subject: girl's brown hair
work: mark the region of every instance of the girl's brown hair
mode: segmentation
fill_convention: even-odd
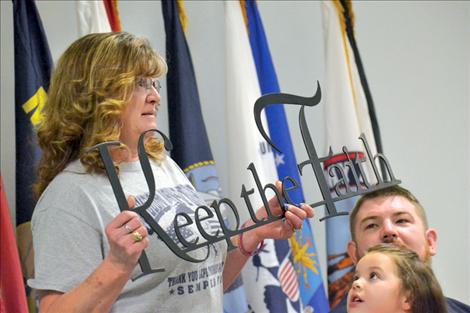
[[[104,167],[97,151],[87,152],[87,149],[99,143],[119,140],[121,127],[120,118],[122,112],[131,98],[138,77],[157,77],[166,73],[167,67],[165,61],[151,47],[148,40],[123,32],[115,33],[98,33],[86,35],[73,43],[62,55],[52,76],[47,101],[42,112],[41,123],[37,131],[40,146],[43,152],[38,169],[38,177],[33,189],[36,196],[40,195],[55,176],[65,168],[72,160],[80,159],[88,172],[104,172]],[[160,160],[164,157],[162,141],[152,137],[146,141],[147,152],[152,159]]]
[[[388,244],[380,244],[369,249],[367,253],[381,253],[390,257],[396,266],[397,270],[397,276],[400,277],[402,290],[409,298],[412,313],[447,313],[447,304],[441,288],[430,266],[420,260],[416,253],[406,248]]]

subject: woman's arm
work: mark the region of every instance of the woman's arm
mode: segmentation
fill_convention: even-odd
[[[243,268],[250,256],[242,253],[239,246],[242,245],[242,249],[247,252],[254,252],[263,239],[287,239],[291,237],[297,229],[301,229],[304,219],[314,217],[314,210],[308,204],[302,204],[300,208],[295,206],[289,205],[285,215],[285,220],[279,220],[251,230],[243,234],[243,241],[240,240],[240,235],[235,238],[234,245],[238,246],[238,249],[234,249],[228,253],[224,267],[223,276],[223,285],[225,290],[232,284]],[[275,196],[269,200],[269,205],[273,215],[279,216],[282,212],[280,205]],[[262,206],[256,213],[257,218],[260,219],[267,217],[266,209]],[[253,221],[250,220],[243,225],[246,227],[253,225]],[[276,185],[281,192],[282,186],[279,180]]]
[[[140,220],[138,215],[134,212],[128,211],[124,211],[119,214],[107,225],[105,230],[110,246],[109,254],[87,279],[67,293],[63,293],[55,291],[47,290],[41,292],[40,308],[40,312],[44,313],[65,312],[108,312],[118,297],[127,282],[130,278],[133,271],[143,250],[148,246],[148,234],[147,230]],[[132,233],[138,231],[143,237],[142,241],[136,241]],[[130,197],[129,204],[130,208],[134,206],[134,199]]]
[[[40,305],[40,312],[48,313],[59,312],[108,312],[119,295],[124,286],[130,277],[132,270],[128,271],[113,263],[108,260],[104,260],[92,274],[82,283],[67,293],[62,293],[54,291],[42,291],[40,295],[41,296]]]

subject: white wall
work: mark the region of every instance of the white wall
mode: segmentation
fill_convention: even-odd
[[[467,95],[467,101],[469,109],[468,110],[467,115],[469,121],[470,119],[470,102],[469,100],[470,96],[468,96],[468,95],[470,91],[470,62],[467,62],[467,77],[466,75],[467,81],[467,89],[466,87]],[[468,147],[468,156],[470,156],[470,127],[466,126],[468,127],[467,131]],[[470,6],[467,6],[466,14],[467,21],[469,20],[470,16]],[[470,225],[470,210],[467,210],[467,225]],[[467,240],[467,246],[468,252],[470,255],[470,240]],[[470,51],[470,41],[467,40],[467,47],[466,51]],[[470,208],[470,196],[467,198],[469,198],[467,202],[467,207]],[[470,177],[470,166],[468,166],[468,177]],[[470,289],[469,287],[468,297],[470,300]],[[470,229],[469,232],[470,234]]]
[[[468,123],[470,119],[469,82],[470,66],[470,4],[466,2],[401,2],[354,2],[356,18],[356,36],[375,103],[385,150],[397,177],[418,196],[427,210],[430,224],[439,230],[438,255],[433,259],[435,271],[447,295],[470,304],[470,213],[469,176],[470,137]],[[323,37],[319,2],[293,1],[258,1],[266,30],[282,91],[302,95],[311,95],[316,81],[323,82]],[[224,11],[222,2],[203,2],[187,1],[186,6],[189,19],[188,38],[198,81],[203,113],[223,188],[227,189],[227,156],[224,143],[226,135],[223,123],[225,94],[224,35]],[[10,207],[14,211],[14,92],[12,3],[1,0],[1,168]],[[39,1],[38,5],[54,60],[77,38],[75,7],[73,1]],[[123,30],[148,37],[155,48],[164,55],[164,33],[160,3],[147,1],[119,1]],[[312,111],[307,115],[316,146],[323,147],[324,126],[321,117],[322,110]],[[316,241],[321,255],[325,255],[324,224],[315,219],[313,225]],[[295,146],[303,147],[297,125],[297,112],[287,109]],[[303,182],[307,198],[312,200],[319,199],[314,192],[314,177],[306,177]],[[168,131],[166,104],[164,99],[158,122],[163,131]],[[305,158],[305,152],[301,148],[297,153],[298,160]],[[167,98],[163,87],[162,98]],[[321,269],[327,269],[324,260]]]
[[[405,185],[412,189],[428,211],[430,225],[439,231],[438,256],[434,258],[434,268],[446,292],[455,295],[468,303],[470,299],[468,266],[470,262],[469,199],[469,164],[468,143],[469,133],[468,122],[469,102],[468,75],[470,30],[469,25],[468,3],[456,3],[436,2],[427,4],[399,2],[395,3],[376,3],[357,7],[359,42],[368,71],[368,76],[375,99],[382,128],[385,148]],[[359,22],[361,12],[370,19],[368,26]]]

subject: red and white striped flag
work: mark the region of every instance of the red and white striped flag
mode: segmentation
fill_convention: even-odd
[[[279,279],[282,291],[288,296],[291,301],[296,302],[299,298],[300,294],[298,278],[293,265],[288,257],[283,260],[279,267],[278,278]]]
[[[78,23],[79,36],[83,36],[90,33],[96,33],[116,31],[121,31],[121,26],[117,4],[117,0],[105,0],[95,1],[81,0],[76,2]]]

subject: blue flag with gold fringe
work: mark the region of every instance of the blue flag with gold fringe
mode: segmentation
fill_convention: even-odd
[[[166,36],[166,54],[168,66],[167,84],[168,98],[170,136],[173,144],[172,157],[183,170],[195,188],[203,197],[207,203],[220,198],[221,190],[202,115],[195,74],[188,45],[185,36],[183,23],[186,19],[181,1],[162,1],[162,7]],[[248,305],[240,277],[226,292],[224,299],[224,311],[229,313],[236,312],[248,312]]]
[[[330,311],[324,287],[314,240],[309,221],[305,220],[301,233],[300,231],[290,240],[291,256],[297,274],[300,292],[300,296],[303,308],[302,312],[308,312],[325,313]],[[255,0],[243,1],[245,5],[250,42],[258,76],[260,87],[262,94],[275,93],[281,92],[279,86],[260,15]],[[287,176],[292,177],[295,181],[300,182],[299,173],[283,105],[274,105],[266,107],[266,113],[271,140],[281,149],[282,155],[274,150],[277,171],[280,180]],[[301,188],[298,188],[289,193],[295,203],[299,204],[304,201],[304,196]],[[275,245],[285,245],[284,241],[276,241]],[[276,250],[290,248],[286,247],[276,247]]]
[[[29,278],[33,273],[33,257],[30,224],[32,213],[36,202],[32,193],[32,185],[36,179],[35,168],[40,156],[40,150],[36,143],[35,126],[39,124],[41,119],[41,110],[46,101],[52,66],[52,60],[41,20],[34,1],[30,0],[13,0],[14,24],[14,46],[15,68],[15,111],[16,133],[16,216],[18,243],[24,278]],[[30,312],[32,303],[30,298]]]
[[[179,16],[178,5],[176,1],[162,1],[162,6],[166,35],[166,54],[168,66],[167,82],[170,138],[173,144],[171,155],[174,160],[183,170],[197,190],[207,198],[217,199],[220,195],[220,186],[202,115],[192,61]]]

